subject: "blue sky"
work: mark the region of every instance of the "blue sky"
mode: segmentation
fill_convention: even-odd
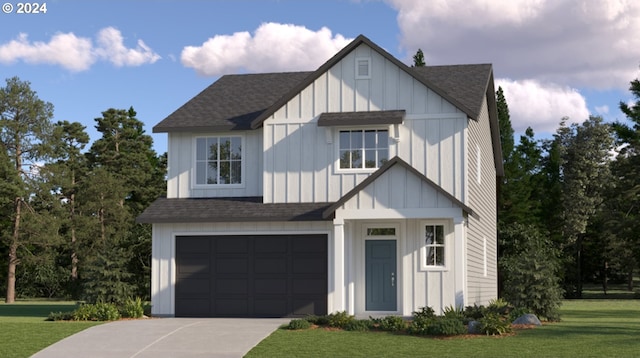
[[[637,77],[640,58],[640,4],[618,0],[553,0],[478,0],[296,1],[290,0],[268,1],[74,1],[68,0],[46,1],[46,14],[16,14],[17,1],[2,0],[15,6],[11,13],[0,13],[0,80],[15,76],[30,82],[40,98],[55,105],[55,120],[77,121],[85,125],[93,140],[98,138],[94,121],[105,109],[134,107],[150,135],[153,126],[222,75],[232,73],[314,70],[357,35],[363,34],[407,64],[418,48],[423,49],[428,64],[493,63],[496,82],[504,88],[515,130],[521,132],[529,125],[542,136],[554,131],[562,117],[569,116],[572,123],[582,121],[590,114],[602,115],[607,120],[624,120],[617,103],[632,100],[628,90],[629,82]],[[166,152],[166,134],[152,134],[157,152]]]

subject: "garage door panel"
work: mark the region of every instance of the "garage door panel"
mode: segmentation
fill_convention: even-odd
[[[243,236],[222,236],[176,237],[176,245],[177,283],[175,300],[176,316],[205,317],[283,317],[327,314],[327,235],[245,235]]]
[[[326,273],[327,269],[327,264],[326,259],[322,258],[299,258],[295,257],[293,260],[293,274],[321,274]]]
[[[193,255],[185,256],[181,263],[178,267],[178,274],[198,274],[209,275],[210,261],[209,256]]]
[[[280,299],[256,299],[254,302],[254,308],[255,316],[260,317],[281,317],[287,315],[287,301]]]
[[[287,279],[256,279],[254,285],[254,292],[256,295],[265,294],[279,294],[284,295],[287,291]]]
[[[322,287],[322,284],[327,281],[323,279],[294,279],[292,289],[293,294],[319,294],[326,291],[326,287]]]
[[[210,291],[210,281],[207,277],[206,279],[186,279],[182,280],[180,285],[176,287],[176,294],[183,295],[198,296],[209,297]]]
[[[249,242],[249,238],[240,236],[235,236],[233,237],[216,237],[215,242],[215,248],[214,250],[216,254],[231,254],[235,253],[244,254],[248,251]]]
[[[214,316],[231,317],[247,317],[249,314],[249,300],[244,296],[232,298],[224,299],[216,299],[214,306]]]
[[[180,311],[180,316],[187,317],[202,317],[205,311],[208,315],[210,311],[210,301],[209,296],[205,298],[197,299],[188,299],[176,300],[176,315]]]
[[[247,279],[216,279],[216,285],[215,285],[217,293],[226,295],[229,294],[241,294],[245,295],[249,293],[249,283]]]
[[[268,238],[256,238],[255,243],[255,252],[257,256],[263,253],[286,253],[288,250],[288,241],[286,237],[270,237]]]
[[[256,258],[254,262],[255,268],[255,272],[259,273],[268,274],[287,274],[287,264],[286,257],[274,257],[272,258]]]
[[[292,249],[294,254],[299,253],[316,253],[327,252],[327,242],[323,240],[318,240],[316,236],[311,236],[309,237],[299,237],[294,240],[293,241]]]
[[[178,248],[177,248],[180,253],[194,253],[198,254],[204,252],[209,252],[210,242],[210,237],[183,237],[180,241]]]
[[[216,270],[216,274],[247,274],[249,271],[249,262],[248,258],[221,258],[219,257],[215,259]]]

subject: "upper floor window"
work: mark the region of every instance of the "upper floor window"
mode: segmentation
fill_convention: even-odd
[[[389,140],[388,130],[376,129],[370,129],[366,130],[341,130],[339,134],[339,153],[340,169],[373,169],[378,168],[388,161],[388,138]]]
[[[195,185],[217,185],[242,184],[242,137],[238,136],[214,136],[212,137],[200,137],[196,138],[196,150]]]

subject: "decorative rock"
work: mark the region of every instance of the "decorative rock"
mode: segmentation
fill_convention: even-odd
[[[471,334],[480,334],[480,323],[477,321],[470,321],[468,324],[468,333]]]
[[[526,314],[521,316],[512,322],[512,324],[517,325],[521,324],[524,325],[533,325],[540,326],[541,324],[540,320],[538,319],[536,315],[532,314]]]

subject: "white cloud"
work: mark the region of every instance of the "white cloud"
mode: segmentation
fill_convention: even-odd
[[[92,53],[92,45],[89,39],[77,37],[72,33],[63,34],[61,33],[55,34],[48,43],[40,42],[29,42],[27,34],[21,32],[16,39],[4,44],[0,45],[0,63],[10,64],[20,60],[32,64],[51,64],[61,66],[71,71],[82,71],[86,70],[95,62],[95,58]]]
[[[408,53],[408,59],[419,47],[424,51],[427,64],[441,64],[490,62],[494,64],[497,77],[530,78],[545,82],[561,83],[574,87],[587,86],[600,89],[626,89],[630,80],[637,78],[640,59],[640,1],[634,0],[449,0],[385,0],[397,10],[402,46]]]
[[[31,64],[48,64],[60,66],[70,71],[77,72],[88,70],[96,61],[101,60],[110,62],[116,66],[139,66],[144,64],[156,62],[161,57],[139,40],[136,48],[125,48],[124,40],[120,31],[112,27],[101,29],[97,36],[97,47],[89,38],[79,37],[72,33],[58,33],[52,36],[49,42],[36,41],[30,42],[26,33],[19,34],[16,39],[0,45],[0,63],[11,64],[20,61]]]
[[[348,39],[339,34],[334,35],[328,28],[324,27],[317,31],[310,30],[302,26],[274,23],[264,23],[258,27],[253,36],[248,32],[237,32],[231,35],[216,35],[206,41],[200,46],[188,46],[183,49],[181,59],[183,65],[195,69],[200,75],[209,76],[216,76],[228,73],[235,73],[244,71],[253,72],[268,72],[306,70],[314,70],[320,65],[349,43],[353,39]]]
[[[568,124],[575,123],[581,123],[590,117],[585,98],[575,89],[550,83],[542,83],[536,80],[528,80],[516,81],[508,79],[496,79],[496,86],[502,87],[509,109],[512,126],[516,132],[523,132],[527,127],[531,127],[537,132],[554,133],[563,117],[569,117]]]
[[[124,47],[124,40],[120,31],[112,27],[101,29],[97,36],[98,49],[96,47],[96,53],[99,57],[108,61],[118,67],[127,66],[139,66],[148,63],[154,63],[161,58],[161,57],[148,47],[142,40],[138,40],[136,49]]]
[[[605,115],[610,113],[610,110],[608,105],[603,105],[601,106],[595,106],[595,110],[597,114],[601,115]]]

